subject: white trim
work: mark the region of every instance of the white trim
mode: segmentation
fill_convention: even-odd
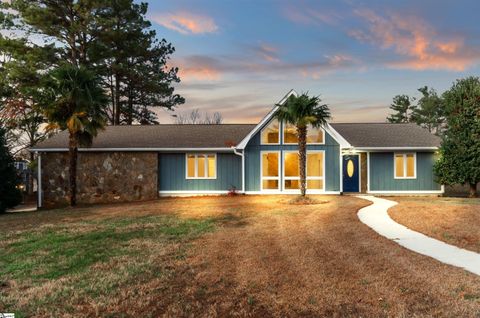
[[[327,123],[324,128],[327,133],[330,134],[331,137],[339,143],[341,149],[345,149],[352,148],[354,147],[339,133],[328,123]]]
[[[225,190],[215,190],[195,191],[196,190],[189,191],[187,190],[183,191],[172,190],[174,191],[170,191],[166,190],[168,191],[158,191],[160,197],[161,196],[192,196],[213,195],[217,195],[228,194],[229,191]]]
[[[217,179],[217,154],[213,152],[214,158],[215,167],[214,170],[214,176],[212,177],[208,177],[208,156],[213,154],[211,153],[185,153],[185,179],[190,180],[212,180]],[[194,172],[195,176],[193,177],[189,177],[188,174],[188,157],[189,155],[194,156],[194,165],[195,163]],[[204,156],[205,158],[204,167],[205,177],[198,177],[198,166],[199,156]]]
[[[343,156],[341,151],[339,148],[339,177],[340,193],[343,193]]]
[[[241,158],[241,169],[242,187],[242,193],[245,192],[245,153],[244,151],[240,152],[239,153],[237,149],[234,149],[234,154],[240,156]]]
[[[395,152],[393,158],[394,163],[394,167],[393,171],[394,179],[402,180],[403,179],[417,179],[417,157],[416,152]],[[398,155],[402,155],[403,157],[403,176],[400,177],[396,176],[396,165],[397,167],[396,160],[396,156]],[[414,176],[407,176],[407,156],[413,154],[414,162]]]
[[[367,193],[374,194],[441,194],[445,192],[442,190],[407,190],[397,191],[393,190],[391,191],[385,190],[379,191],[376,190],[372,191],[367,191]]]
[[[270,195],[297,195],[299,194],[299,190],[293,191],[281,191],[277,190],[275,191],[245,191],[245,194],[249,195],[253,194]],[[310,195],[314,194],[315,195],[327,195],[334,194],[336,195],[341,194],[340,191],[325,191],[315,190],[311,190],[307,192]]]
[[[307,162],[308,160],[308,154],[322,153],[323,164],[322,171],[323,175],[320,177],[315,176],[313,177],[308,177],[308,163],[306,166],[306,181],[311,180],[322,180],[323,189],[308,189],[306,189],[308,193],[314,193],[314,191],[321,193],[324,193],[326,188],[326,182],[325,173],[326,163],[325,150],[306,150]],[[300,175],[297,177],[289,177],[285,176],[285,154],[290,153],[295,153],[299,155],[298,150],[282,150],[282,167],[281,178],[282,182],[281,189],[284,193],[290,193],[288,192],[297,193],[301,190],[299,189],[285,189],[285,180],[300,180]]]
[[[42,200],[42,180],[41,163],[42,165],[41,158],[42,158],[40,153],[38,153],[37,171],[38,175],[37,178],[37,196],[38,196],[37,200],[37,204],[38,208],[41,208],[43,203]]]
[[[114,151],[137,152],[141,152],[145,151],[150,152],[160,152],[164,151],[173,152],[182,152],[186,151],[193,152],[212,151],[221,152],[233,152],[235,148],[231,147],[224,147],[222,148],[79,148],[78,151],[81,152],[107,152]],[[36,152],[61,152],[68,151],[68,148],[36,148],[29,151]]]
[[[429,150],[438,150],[438,147],[354,147],[355,150],[362,151],[372,151],[370,152],[379,151],[386,151],[386,150],[390,151],[395,150],[402,151]]]
[[[276,119],[273,119],[267,123],[260,131],[260,145],[280,145],[281,140],[281,136],[280,135],[282,130],[281,123],[280,121]],[[278,142],[276,143],[263,143],[263,137],[262,135],[264,131],[268,126],[274,122],[275,121],[277,121],[278,125]]]
[[[367,193],[371,192],[370,191],[370,173],[371,175],[370,166],[370,152],[367,152]]]
[[[281,144],[284,145],[298,145],[298,142],[288,143],[285,142],[285,126],[288,124],[284,122],[282,122],[281,131]],[[323,142],[321,143],[308,143],[307,141],[307,146],[310,145],[325,145],[325,129],[322,127],[324,126],[321,126],[317,128],[321,130],[323,136],[322,137]],[[308,126],[307,128],[307,136],[308,134]]]
[[[237,146],[236,148],[239,149],[244,149],[249,141],[272,117],[275,113],[279,106],[275,106],[255,127]],[[283,104],[291,95],[298,96],[298,94],[295,90],[291,89],[277,104]]]
[[[281,188],[281,168],[282,158],[281,151],[277,150],[264,150],[260,152],[260,190],[264,192],[270,192],[279,191]],[[265,154],[266,153],[276,153],[278,157],[278,176],[276,177],[264,177],[263,174],[263,154]],[[278,185],[277,189],[263,189],[263,180],[278,180]]]

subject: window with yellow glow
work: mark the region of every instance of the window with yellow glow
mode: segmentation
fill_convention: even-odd
[[[279,160],[280,152],[262,152],[261,157],[261,190],[278,190],[280,182],[279,181],[280,176],[279,171]]]
[[[324,190],[324,152],[307,152],[306,173],[307,189],[320,190]],[[299,156],[298,152],[284,152],[284,190],[295,190],[300,188]]]
[[[308,124],[307,131],[307,144],[324,144],[324,130],[321,128],[315,128]],[[283,144],[297,144],[298,142],[297,131],[296,126],[286,123],[285,122],[283,130]]]
[[[394,157],[394,168],[395,178],[398,179],[412,178],[416,178],[416,153],[396,153]]]
[[[278,120],[272,120],[267,126],[262,129],[261,134],[261,144],[279,144],[279,124]]]
[[[216,179],[216,154],[187,154],[186,166],[186,179]]]

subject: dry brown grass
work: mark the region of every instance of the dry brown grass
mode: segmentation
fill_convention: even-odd
[[[435,238],[460,247],[474,251],[480,252],[480,199],[458,198],[441,198],[401,197],[391,199],[401,203],[390,209],[389,213],[392,218],[398,222],[414,230]]]
[[[58,223],[75,225],[79,222],[115,219],[128,216],[176,214],[179,218],[215,218],[217,230],[192,241],[168,243],[134,238],[127,246],[135,253],[95,264],[86,273],[69,275],[55,281],[46,281],[36,286],[30,286],[28,281],[11,281],[8,288],[9,296],[20,304],[38,304],[34,313],[38,316],[49,316],[50,308],[41,302],[48,294],[57,296],[55,316],[71,317],[120,316],[123,312],[126,316],[159,317],[198,316],[202,317],[229,316],[258,316],[409,317],[413,316],[476,317],[480,315],[480,277],[411,252],[380,236],[358,221],[356,210],[370,203],[353,197],[315,197],[329,203],[319,205],[305,205],[293,206],[284,202],[290,197],[274,196],[270,197],[240,196],[172,199],[166,199],[145,203],[93,207],[64,211],[49,211],[17,218],[15,223],[13,216],[0,217],[0,225],[5,230],[17,233],[30,230],[39,224],[51,227]]]

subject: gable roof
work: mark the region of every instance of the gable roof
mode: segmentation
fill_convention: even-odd
[[[188,125],[167,124],[163,125],[139,126],[141,125],[130,126],[108,126],[94,138],[92,146],[83,150],[94,151],[98,149],[121,150],[126,150],[133,151],[137,149],[146,150],[204,149],[223,150],[230,149],[237,144],[257,125],[251,124],[232,124],[210,125]],[[34,151],[65,151],[68,147],[68,132],[64,131],[40,143],[35,147],[30,150]]]
[[[418,148],[433,149],[440,146],[440,138],[432,134],[425,129],[413,123],[398,124],[394,123],[331,123],[331,127],[347,140],[350,145],[356,148]]]

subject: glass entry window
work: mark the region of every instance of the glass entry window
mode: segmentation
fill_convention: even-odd
[[[278,152],[261,152],[261,190],[279,190],[280,180],[280,170],[279,166],[280,160],[279,161],[280,153]]]
[[[318,190],[324,190],[324,151],[319,151],[317,152],[307,152],[306,175],[307,189]],[[295,190],[300,189],[299,158],[299,154],[296,152],[284,152],[283,162],[284,166],[283,183],[284,190]]]

